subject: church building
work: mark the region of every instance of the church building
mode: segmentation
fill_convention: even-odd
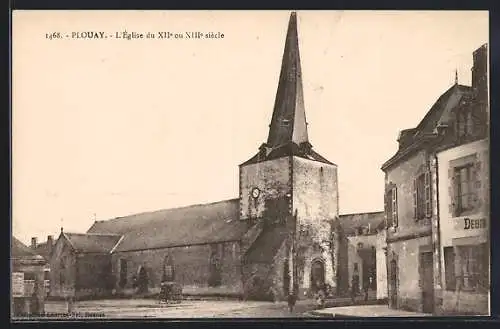
[[[327,287],[334,293],[347,291],[349,283],[347,275],[346,244],[339,219],[337,166],[314,150],[309,140],[305,110],[296,14],[292,12],[289,22],[276,97],[267,141],[261,145],[256,153],[239,166],[239,198],[212,203],[155,211],[95,222],[85,234],[76,235],[62,232],[55,246],[51,263],[52,296],[65,296],[69,290],[74,296],[85,296],[91,294],[135,294],[141,281],[146,283],[143,291],[158,292],[163,281],[175,281],[182,285],[183,294],[198,293],[233,295],[255,300],[282,300],[293,290],[303,298],[318,289]],[[59,266],[62,261],[79,270],[71,270],[61,277],[55,269],[68,268]],[[95,290],[91,287],[97,280],[89,280],[88,275],[104,276]],[[97,269],[90,259],[98,259],[103,268]]]

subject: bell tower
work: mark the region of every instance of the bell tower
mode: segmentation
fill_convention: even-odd
[[[330,225],[338,216],[337,166],[323,157],[314,150],[308,136],[308,124],[306,120],[296,12],[292,12],[289,21],[276,96],[267,141],[261,145],[257,153],[239,167],[240,220],[248,220],[255,224],[247,245],[243,250],[245,254],[244,261],[247,267],[247,276],[244,280],[247,287],[254,285],[249,282],[252,276],[261,276],[256,280],[263,290],[270,290],[271,282],[261,283],[273,279],[274,284],[273,291],[287,292],[291,274],[286,280],[286,271],[292,272],[293,263],[290,259],[292,242],[302,228],[310,228],[314,233],[315,247],[304,251],[307,258],[298,271],[300,278],[294,277],[301,289],[307,289],[311,287],[310,277],[313,270],[311,264],[321,262],[325,272],[319,275],[325,282],[335,287],[336,279],[336,258],[330,247],[334,248],[331,239]],[[268,266],[262,267],[265,262]],[[269,271],[273,273],[263,273]]]

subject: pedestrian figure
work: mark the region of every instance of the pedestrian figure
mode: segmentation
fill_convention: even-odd
[[[40,308],[38,296],[38,292],[39,288],[37,280],[36,282],[35,280],[33,292],[31,298],[31,306],[30,313],[33,315],[39,315],[40,311]]]
[[[294,292],[290,292],[288,296],[288,302],[289,312],[292,313],[293,313],[293,310],[296,303],[296,296]]]
[[[368,281],[365,286],[365,301],[367,301],[369,296],[369,290],[372,286],[373,284],[372,282],[373,280],[371,276],[369,276]]]
[[[364,282],[364,300],[367,301],[368,299],[369,283],[370,282],[366,282],[365,284]]]
[[[324,308],[325,300],[325,294],[323,290],[324,289],[320,289],[317,294],[316,298],[316,302],[319,309]]]
[[[352,303],[355,304],[355,299],[357,295],[359,287],[359,276],[356,272],[355,274],[353,274],[351,285],[351,295]]]

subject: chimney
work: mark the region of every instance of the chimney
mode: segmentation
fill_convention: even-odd
[[[488,70],[488,45],[484,44],[473,52],[472,82],[472,87],[476,96],[481,99],[487,99],[488,91],[488,76],[487,78]]]
[[[31,240],[31,247],[32,249],[36,249],[37,247],[37,239],[36,237],[32,237]]]
[[[48,254],[50,255],[52,250],[53,244],[53,237],[52,235],[48,235],[47,238],[47,242]]]

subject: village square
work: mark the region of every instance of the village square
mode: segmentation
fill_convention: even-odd
[[[306,119],[297,14],[292,12],[289,18],[274,106],[269,124],[267,140],[262,141],[239,167],[239,194],[232,199],[154,211],[95,221],[85,232],[72,232],[61,226],[58,236],[33,237],[30,246],[13,237],[11,242],[12,282],[11,310],[13,318],[127,318],[286,317],[484,315],[489,313],[489,208],[489,156],[488,45],[479,43],[469,54],[473,61],[470,86],[460,84],[457,77],[447,90],[438,90],[439,97],[413,127],[400,127],[395,153],[378,166],[386,178],[380,188],[380,207],[371,212],[339,213],[343,197],[339,190],[339,169],[334,159],[327,159],[314,146]]]

